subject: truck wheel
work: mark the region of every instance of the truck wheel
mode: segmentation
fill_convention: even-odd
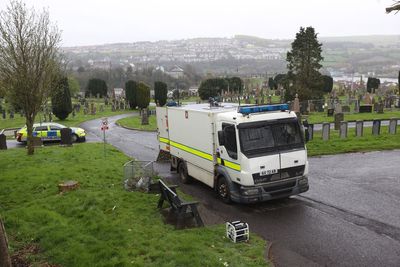
[[[217,188],[217,192],[218,196],[223,202],[228,204],[231,203],[230,191],[229,186],[224,176],[222,176],[218,179]]]
[[[76,134],[72,134],[71,139],[72,143],[74,143],[78,141],[78,136]]]
[[[185,184],[189,184],[191,181],[191,179],[189,175],[187,170],[186,163],[183,161],[182,160],[179,164],[178,169],[180,180]]]

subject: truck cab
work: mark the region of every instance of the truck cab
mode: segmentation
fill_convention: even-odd
[[[216,188],[218,195],[226,202],[232,201],[250,203],[285,197],[298,194],[309,190],[307,177],[308,171],[307,153],[301,127],[295,113],[286,111],[270,112],[257,111],[250,107],[238,108],[238,112],[226,113],[221,113],[216,116],[216,129],[218,133],[217,160],[217,178]]]

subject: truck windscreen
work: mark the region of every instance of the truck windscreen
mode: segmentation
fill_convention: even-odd
[[[239,133],[242,153],[248,156],[253,156],[275,151],[280,150],[284,150],[304,147],[304,143],[299,125],[297,121],[292,121],[290,122],[275,122],[277,123],[263,125],[246,127],[246,125],[242,125],[239,128]]]

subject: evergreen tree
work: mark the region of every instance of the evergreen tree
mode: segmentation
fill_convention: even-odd
[[[93,78],[88,81],[87,90],[86,89],[86,94],[90,94],[93,96],[97,96],[98,93],[101,97],[107,96],[107,85],[105,81],[101,79]]]
[[[333,87],[333,78],[331,76],[327,75],[324,75],[322,76],[324,85],[323,86],[323,92],[328,93],[330,93],[332,91]]]
[[[52,104],[52,111],[55,116],[59,119],[61,120],[65,120],[72,111],[72,104],[70,91],[69,86],[68,79],[69,78],[65,77],[61,79],[60,79],[59,83],[56,89],[53,93],[51,100]]]
[[[167,84],[163,82],[158,81],[154,83],[154,99],[156,103],[158,103],[159,106],[163,106],[166,104],[167,98],[168,89],[167,88]]]
[[[137,90],[137,105],[139,109],[142,109],[147,108],[150,102],[150,87],[144,83],[142,82],[141,81],[138,85]]]
[[[207,100],[211,97],[216,97],[219,95],[221,95],[222,91],[226,91],[228,87],[228,83],[225,79],[221,78],[212,78],[201,82],[198,92],[201,99],[203,100]]]
[[[130,107],[130,109],[132,109],[136,108],[137,104],[137,91],[138,85],[136,81],[130,80],[125,83],[125,89],[126,97],[129,103]]]
[[[310,27],[305,28],[301,27],[299,32],[296,35],[296,39],[291,43],[292,49],[287,54],[289,87],[286,91],[286,100],[292,100],[297,93],[301,100],[318,99],[322,97],[323,93],[322,89],[323,85],[323,78],[319,71],[322,66],[320,63],[323,59],[321,55],[322,49],[322,44],[318,42],[314,28]]]
[[[367,84],[367,92],[371,93],[375,92],[375,90],[379,88],[380,84],[380,79],[371,77],[368,77]]]
[[[272,77],[271,76],[268,80],[268,87],[272,90],[277,89],[277,85]]]
[[[243,89],[243,81],[238,77],[232,77],[230,78],[226,78],[226,80],[229,86],[229,91],[231,92],[240,93],[238,94],[242,93]],[[226,86],[222,83],[221,81],[222,86]]]

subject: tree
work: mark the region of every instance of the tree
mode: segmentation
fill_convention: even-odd
[[[150,87],[144,83],[142,82],[141,81],[138,85],[137,92],[137,105],[139,109],[142,109],[147,108],[150,102]]]
[[[130,107],[130,109],[132,109],[136,108],[137,104],[137,90],[138,86],[136,81],[130,80],[125,83],[125,89],[126,97],[129,103]]]
[[[72,76],[68,76],[68,84],[70,92],[70,93],[72,96],[75,95],[80,92],[80,87],[79,83],[76,79],[76,78]]]
[[[400,1],[395,2],[391,7],[386,8],[386,13],[391,13],[392,11],[396,11],[396,13],[400,11]]]
[[[154,85],[154,99],[157,104],[161,107],[165,105],[167,100],[167,92],[168,94],[167,84],[163,82],[157,81]]]
[[[375,90],[379,88],[380,84],[380,79],[371,77],[368,77],[367,84],[367,92],[371,93],[375,92]]]
[[[61,120],[65,120],[72,111],[72,105],[71,96],[69,88],[68,78],[64,78],[60,79],[59,83],[54,92],[51,98],[52,106],[52,111],[57,118]]]
[[[277,89],[277,85],[272,77],[271,76],[268,80],[268,87],[272,90]]]
[[[229,86],[229,91],[241,94],[243,90],[243,81],[238,77],[232,77],[230,78],[226,78],[226,80]]]
[[[95,78],[93,78],[88,81],[88,83],[86,93],[86,94],[90,94],[95,97],[98,93],[100,97],[107,96],[107,85],[105,81],[101,79]]]
[[[326,93],[330,93],[332,91],[333,87],[333,78],[331,76],[327,75],[324,75],[322,76],[323,80],[323,92]]]
[[[27,152],[29,156],[34,154],[32,130],[36,115],[47,101],[51,90],[59,78],[61,66],[61,58],[59,46],[61,39],[60,32],[56,26],[50,22],[48,11],[45,10],[41,13],[37,13],[33,8],[29,9],[22,1],[17,0],[10,2],[6,9],[0,12],[0,87],[6,90],[7,98],[13,103],[18,105],[23,109],[26,122],[28,137],[28,147]]]
[[[399,70],[398,77],[398,92],[400,96],[400,72]]]
[[[211,97],[216,97],[219,95],[221,95],[222,91],[226,91],[228,87],[228,83],[225,79],[221,78],[211,78],[201,82],[198,92],[201,99],[203,100],[207,100]]]
[[[321,55],[322,49],[322,44],[318,42],[314,28],[310,27],[305,28],[301,27],[294,40],[291,45],[292,49],[287,53],[288,71],[289,88],[286,91],[286,100],[293,100],[297,93],[301,100],[314,99],[320,99],[323,95],[322,87],[323,85],[323,78],[319,71],[322,66],[320,63],[323,59]]]

